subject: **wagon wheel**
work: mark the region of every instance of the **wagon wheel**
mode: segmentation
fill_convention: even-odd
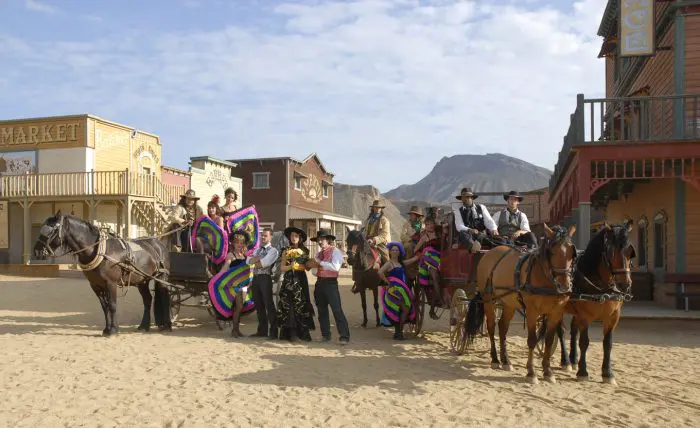
[[[180,290],[173,290],[169,293],[170,301],[170,308],[171,322],[175,322],[177,320],[181,308],[182,294]]]
[[[537,353],[540,358],[544,356],[545,342],[544,336],[541,341],[538,341],[536,347]],[[536,327],[536,331],[538,334],[541,328],[542,328],[546,318],[545,315],[541,315],[537,321]],[[555,336],[552,346],[552,356],[557,349],[558,343],[558,337]]]
[[[409,333],[415,337],[417,337],[421,332],[425,313],[426,297],[425,290],[421,286],[416,287],[415,299],[415,303],[416,307],[415,309],[416,315],[414,323],[409,323]]]
[[[449,327],[450,335],[450,344],[452,349],[459,355],[463,354],[465,342],[465,336],[464,332],[465,328],[468,305],[468,301],[465,291],[461,289],[457,289],[453,295],[450,307]]]

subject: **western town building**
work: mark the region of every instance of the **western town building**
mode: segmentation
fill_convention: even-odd
[[[591,99],[579,94],[550,184],[550,217],[557,222],[572,222],[578,225],[577,237],[579,248],[584,248],[590,238],[592,218],[596,211],[602,212],[605,220],[614,224],[633,218],[635,226],[632,233],[637,255],[634,265],[634,295],[636,300],[652,300],[667,306],[700,309],[698,296],[700,273],[700,49],[700,7],[694,2],[622,2],[609,0],[597,34],[604,39],[599,56],[605,60],[605,98]],[[639,20],[620,19],[622,13],[633,13]]]
[[[184,172],[161,166],[162,146],[158,136],[94,116],[80,115],[24,119],[0,121],[0,263],[28,263],[33,258],[31,251],[43,221],[58,210],[78,216],[124,237],[159,234],[165,227],[168,218],[165,211],[187,188],[173,177],[188,175]]]
[[[236,205],[240,208],[243,203],[243,180],[238,176],[237,165],[238,164],[205,156],[200,157],[191,157],[190,161],[191,187],[201,199],[199,203],[205,211],[206,205],[216,194],[220,197],[220,205],[225,204],[225,198],[224,193],[227,188],[232,188],[237,192],[238,198]]]
[[[330,229],[340,242],[344,240],[347,226],[354,230],[362,221],[334,213],[333,201],[333,174],[327,170],[317,155],[313,153],[303,160],[285,157],[229,160],[238,165],[237,174],[243,181],[243,186],[246,197],[246,205],[254,204],[258,210],[261,224],[280,231],[288,226],[294,226],[306,231],[309,237],[315,236],[319,228]]]

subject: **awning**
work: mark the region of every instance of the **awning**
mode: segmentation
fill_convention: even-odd
[[[312,210],[294,206],[290,206],[289,217],[290,220],[315,219],[321,219],[345,224],[360,225],[362,222],[353,218],[333,213],[317,210]]]

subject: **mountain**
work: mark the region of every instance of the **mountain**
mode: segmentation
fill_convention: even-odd
[[[512,157],[497,153],[491,153],[484,155],[457,155],[449,157],[443,157],[434,167],[430,173],[415,184],[402,185],[385,193],[385,197],[393,201],[407,201],[409,206],[412,201],[422,201],[433,204],[447,204],[454,202],[462,187],[472,187],[475,192],[503,192],[511,190],[526,191],[547,187],[552,172],[546,169]],[[483,203],[492,202],[503,202],[501,197],[483,197],[478,200]]]
[[[377,198],[385,207],[384,212],[390,223],[390,232],[393,241],[398,241],[406,219],[395,205],[389,200],[382,196],[377,188],[369,185],[359,186],[343,184],[336,182],[333,189],[334,199],[334,210],[336,213],[364,221],[367,217],[369,213],[369,207]]]

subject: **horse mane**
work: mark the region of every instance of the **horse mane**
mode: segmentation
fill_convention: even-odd
[[[586,275],[595,272],[604,255],[607,250],[605,247],[605,236],[607,232],[606,228],[602,227],[591,239],[583,253],[579,259],[577,265],[577,270]],[[627,227],[623,225],[615,224],[610,226],[613,237],[612,243],[617,249],[622,250],[629,245],[629,233]]]

